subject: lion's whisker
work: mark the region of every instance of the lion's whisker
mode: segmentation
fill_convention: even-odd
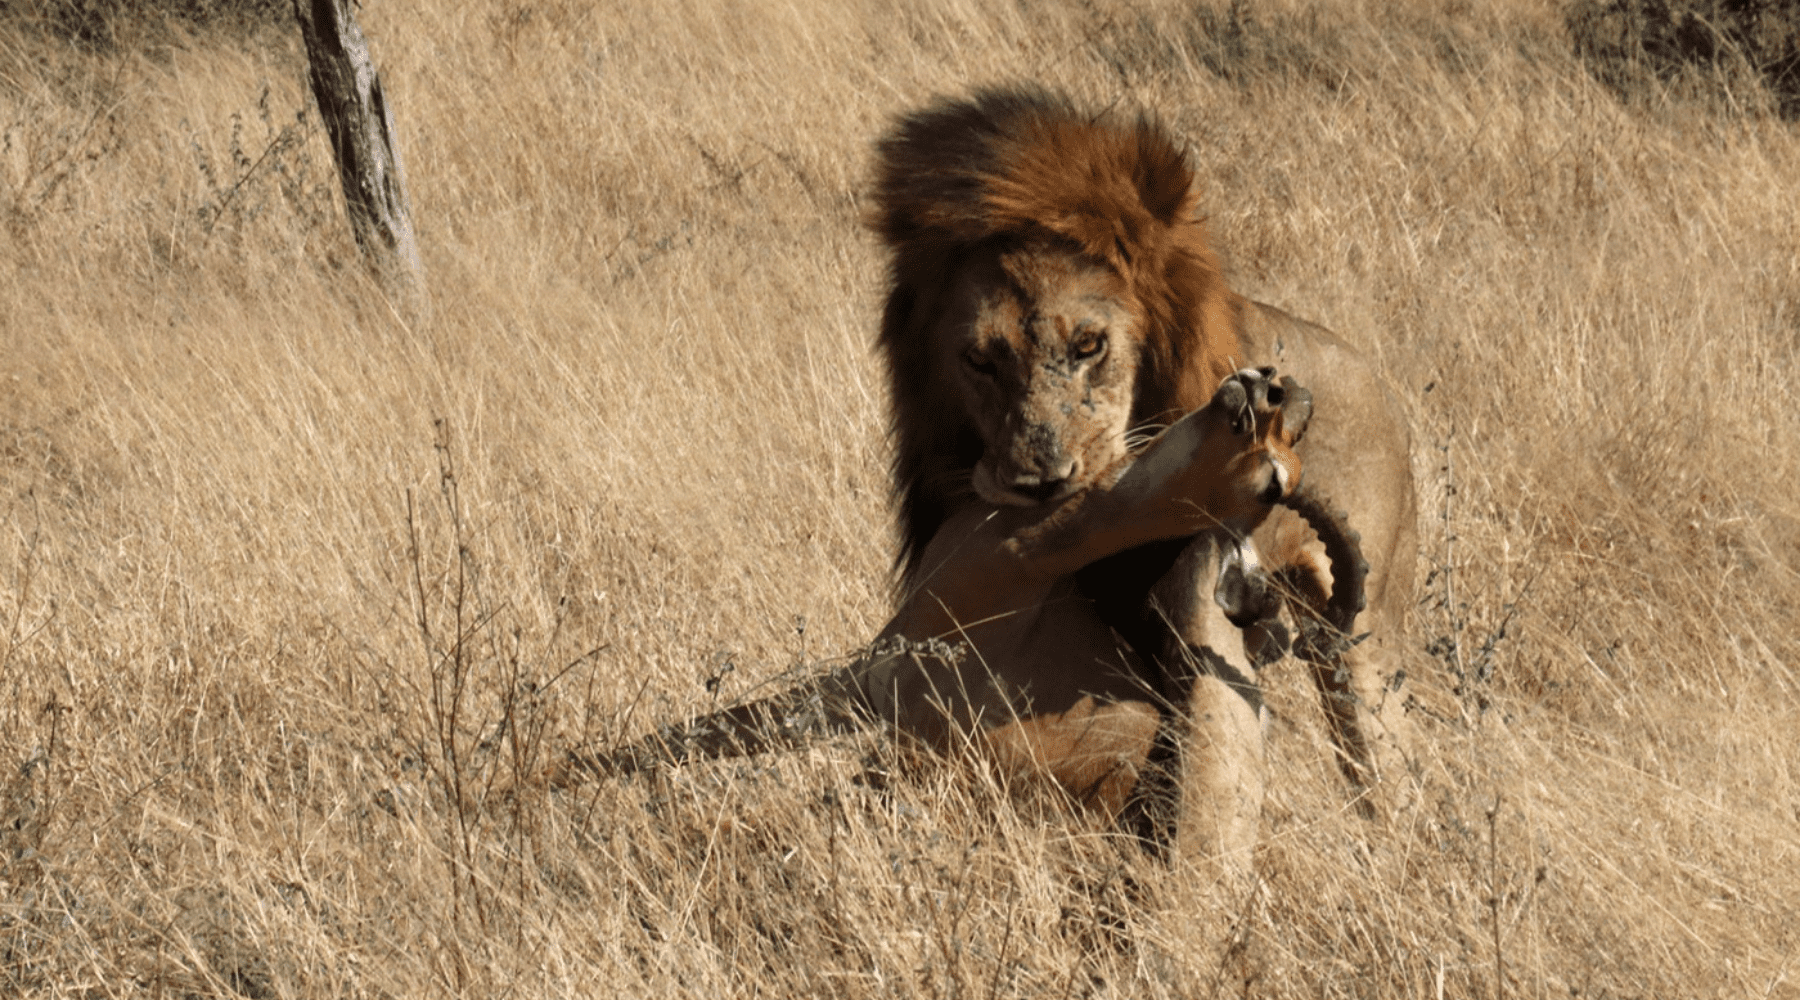
[[[1163,432],[1170,425],[1159,423],[1145,423],[1137,426],[1128,431],[1124,440],[1127,452],[1136,452],[1145,447]]]

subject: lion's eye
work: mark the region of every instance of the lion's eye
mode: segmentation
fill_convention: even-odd
[[[1073,356],[1079,360],[1089,360],[1097,357],[1105,351],[1107,340],[1103,333],[1096,331],[1086,331],[1079,335],[1075,341],[1072,350]]]
[[[991,356],[979,348],[972,347],[964,353],[963,358],[964,362],[970,369],[983,376],[990,378],[996,377],[998,373],[998,365]]]

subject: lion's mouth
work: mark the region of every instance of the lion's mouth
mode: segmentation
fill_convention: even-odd
[[[972,474],[971,483],[974,490],[981,499],[997,506],[1031,507],[1061,501],[1082,485],[1077,477],[1079,466],[1071,460],[1066,475],[1048,477],[1035,474],[1017,474],[1003,479],[988,462],[978,463]]]

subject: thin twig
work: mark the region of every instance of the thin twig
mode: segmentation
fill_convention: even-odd
[[[1490,834],[1489,903],[1493,937],[1495,970],[1494,991],[1494,1000],[1502,1000],[1504,983],[1504,965],[1502,945],[1502,931],[1500,913],[1500,889],[1498,877],[1497,844],[1497,819],[1503,796],[1496,792],[1494,805],[1487,812]]]

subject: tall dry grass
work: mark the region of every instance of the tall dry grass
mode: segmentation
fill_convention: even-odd
[[[435,309],[411,327],[359,275],[294,42],[279,30],[207,38],[166,23],[97,50],[10,24],[0,38],[0,346],[0,992],[24,996],[1794,996],[1800,976],[1800,730],[1796,726],[1800,286],[1800,140],[1753,87],[1700,101],[1653,89],[1624,104],[1575,60],[1558,3],[1261,4],[623,4],[477,0],[361,8],[397,112]],[[619,739],[859,645],[885,620],[889,542],[881,375],[868,348],[883,262],[857,224],[870,142],[892,115],[934,94],[1020,77],[1164,117],[1193,149],[1217,237],[1242,290],[1333,326],[1381,358],[1413,421],[1426,543],[1410,640],[1424,792],[1417,809],[1375,826],[1347,811],[1307,685],[1290,664],[1270,671],[1272,789],[1253,888],[1222,891],[1063,816],[1034,814],[961,772],[859,780],[870,741],[557,793],[501,791],[570,744]]]

